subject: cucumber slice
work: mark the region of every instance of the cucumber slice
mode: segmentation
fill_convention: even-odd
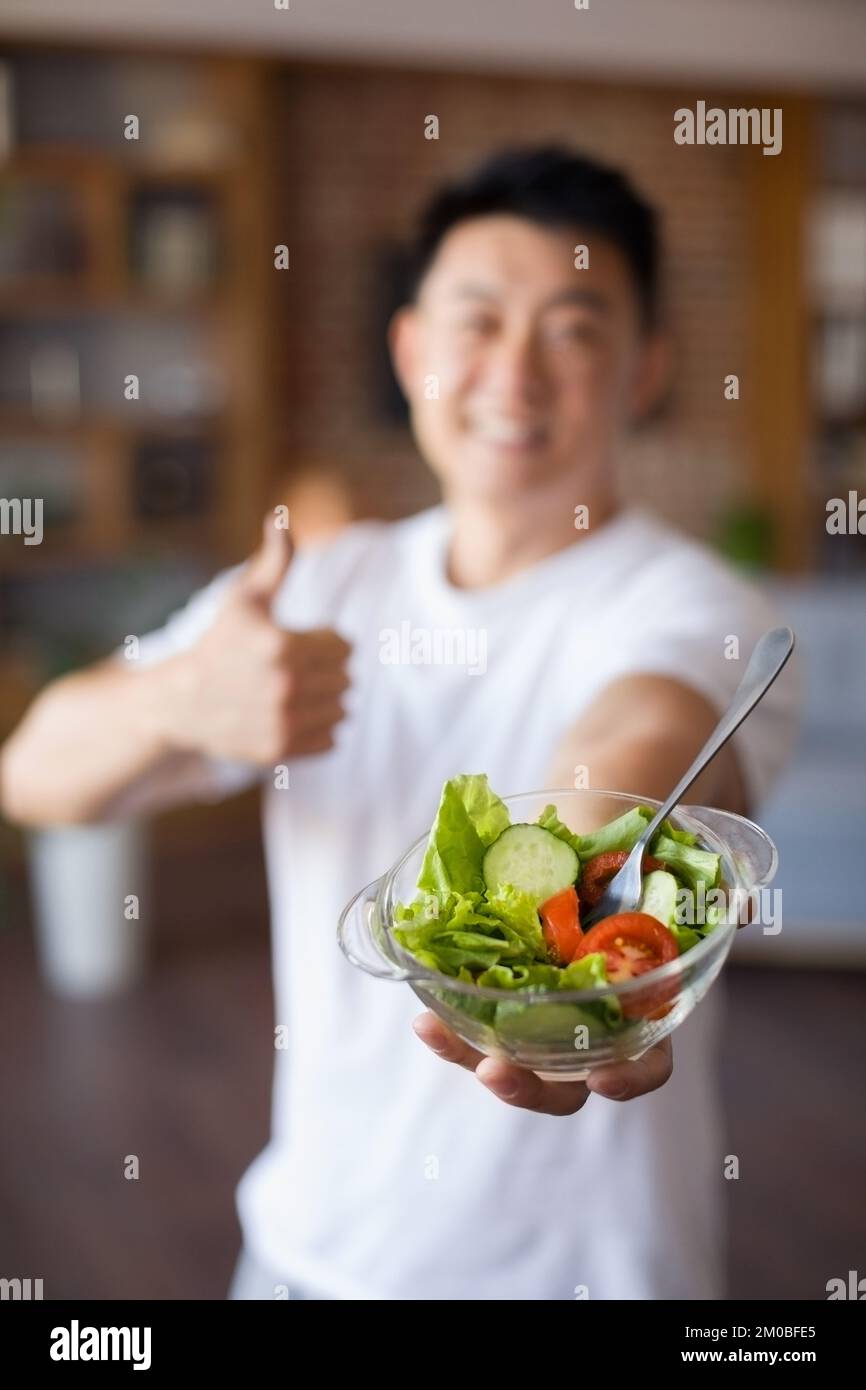
[[[663,870],[655,870],[644,876],[642,894],[637,910],[653,916],[669,930],[676,940],[680,955],[700,941],[700,934],[687,925],[680,925],[677,921],[677,900],[680,889],[680,884],[673,874]]]
[[[487,850],[484,857],[482,872],[488,890],[494,894],[507,884],[529,894],[537,906],[574,883],[580,870],[578,856],[570,845],[539,825],[519,824],[507,828]]]
[[[662,870],[654,870],[644,876],[641,898],[637,910],[654,917],[666,927],[670,928],[675,925],[677,898],[679,883],[672,873]]]

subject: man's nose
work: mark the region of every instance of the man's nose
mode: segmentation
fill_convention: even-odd
[[[502,334],[492,347],[486,363],[486,385],[502,404],[520,405],[534,402],[543,395],[545,387],[545,376],[537,339],[530,329],[526,329]]]

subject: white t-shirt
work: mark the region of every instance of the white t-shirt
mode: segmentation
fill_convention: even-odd
[[[398,524],[363,523],[296,555],[273,608],[285,627],[333,626],[353,643],[350,711],[330,752],[290,761],[288,790],[264,778],[264,827],[272,913],[276,1022],[288,1028],[288,1046],[275,1052],[269,1020],[262,1019],[262,1065],[275,1061],[271,1141],[246,1172],[237,1191],[240,1220],[250,1253],[285,1279],[341,1299],[574,1299],[582,1285],[590,1298],[723,1298],[721,1211],[724,1161],[714,1057],[720,995],[717,986],[674,1036],[674,1077],[658,1092],[624,1105],[593,1096],[578,1114],[563,1119],[519,1110],[497,1100],[471,1073],[436,1059],[410,1030],[421,1006],[407,984],[375,980],[349,965],[335,944],[336,919],[347,900],[386,869],[431,823],[444,779],[462,772],[486,772],[496,793],[508,795],[544,786],[558,740],[611,679],[629,672],[665,673],[693,686],[721,709],[737,685],[756,638],[776,621],[757,594],[701,547],[640,512],[628,511],[503,583],[466,592],[447,580],[448,513],[440,506]],[[755,809],[784,759],[794,723],[790,688],[783,679],[736,736]],[[161,631],[142,639],[142,660],[152,662],[193,642],[211,621],[232,571],[213,582]],[[261,776],[235,764],[213,763],[214,786],[226,792]],[[461,632],[466,664],[447,664],[447,634]],[[730,660],[731,638],[739,639],[740,660]]]

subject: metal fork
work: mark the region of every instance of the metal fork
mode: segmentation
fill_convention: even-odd
[[[642,891],[642,862],[645,851],[661,824],[679,802],[688,789],[764,696],[790,657],[795,645],[794,633],[787,627],[779,627],[766,632],[755,645],[748,666],[727,710],[700,752],[648,825],[632,849],[627,860],[606,887],[601,898],[581,923],[584,930],[601,919],[618,913],[634,911],[639,903]]]

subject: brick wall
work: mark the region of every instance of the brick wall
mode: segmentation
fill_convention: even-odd
[[[279,168],[278,221],[292,254],[291,271],[278,277],[277,387],[280,401],[279,457],[286,467],[332,466],[348,480],[356,513],[395,516],[417,510],[435,497],[435,489],[405,430],[381,420],[373,401],[371,362],[379,350],[371,307],[376,291],[375,262],[382,245],[407,233],[414,212],[434,185],[504,142],[561,139],[622,166],[661,208],[669,253],[669,303],[679,362],[676,387],[661,418],[633,439],[624,463],[624,479],[637,495],[695,534],[709,535],[719,508],[743,489],[744,403],[724,401],[723,378],[732,371],[743,375],[747,288],[745,192],[741,161],[758,152],[718,147],[679,147],[673,143],[673,110],[700,97],[727,106],[729,94],[664,92],[574,81],[300,66],[284,70],[279,79],[279,127],[274,133]],[[424,118],[431,113],[440,117],[440,140],[424,140]]]

